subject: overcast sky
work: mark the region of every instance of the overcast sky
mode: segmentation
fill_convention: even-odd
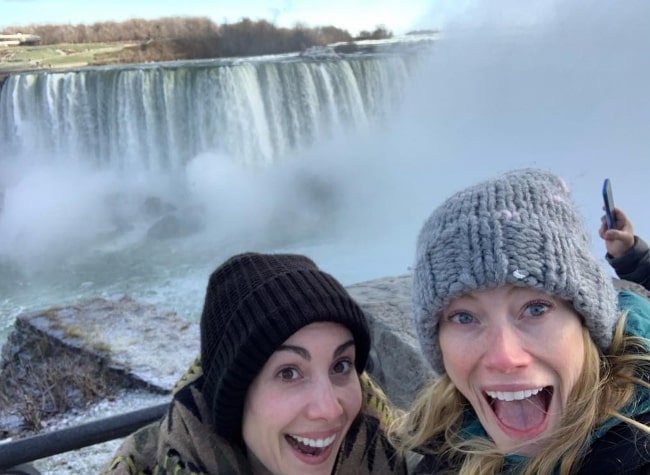
[[[181,2],[152,0],[116,0],[97,2],[82,0],[0,0],[0,27],[48,23],[91,23],[110,20],[121,21],[131,18],[157,18],[169,16],[207,16],[217,23],[233,23],[244,17],[269,20],[280,26],[292,27],[296,22],[302,22],[310,26],[334,25],[355,34],[362,30],[371,30],[382,24],[397,34],[405,33],[426,16],[430,6],[436,0],[307,0],[190,0]]]

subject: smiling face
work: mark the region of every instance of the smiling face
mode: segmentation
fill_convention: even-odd
[[[256,475],[269,472],[276,475],[305,474],[331,474],[339,448],[350,426],[360,410],[362,402],[361,386],[355,368],[355,347],[351,332],[344,325],[328,322],[317,322],[304,327],[295,333],[282,344],[268,360],[249,388],[245,401],[242,433]]]
[[[530,288],[521,288],[508,285],[491,290],[468,293],[450,303],[440,318],[439,340],[446,372],[456,387],[472,405],[482,425],[501,451],[533,456],[540,448],[534,439],[551,434],[560,424],[569,396],[581,373],[584,363],[584,342],[580,316],[565,302]]]

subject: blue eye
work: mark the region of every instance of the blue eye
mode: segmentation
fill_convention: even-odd
[[[465,312],[460,312],[450,316],[449,319],[450,321],[464,325],[473,323],[475,322],[475,318],[470,314]]]
[[[532,302],[526,305],[524,312],[525,316],[537,317],[542,316],[551,308],[551,305],[545,302],[536,301],[538,302]]]

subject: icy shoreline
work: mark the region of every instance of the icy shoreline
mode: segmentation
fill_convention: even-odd
[[[63,453],[35,461],[31,464],[44,475],[98,474],[110,461],[114,453],[123,440],[123,438],[93,445],[77,450]],[[142,391],[125,391],[112,401],[104,400],[90,407],[82,413],[75,415],[66,414],[63,418],[47,426],[48,432],[70,427],[116,415],[145,408],[169,401],[172,396],[156,394]]]

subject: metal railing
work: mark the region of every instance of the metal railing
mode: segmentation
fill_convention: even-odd
[[[161,418],[169,408],[169,402],[154,406],[90,422],[76,426],[40,434],[10,442],[0,443],[0,475],[38,475],[39,473],[29,462],[70,451],[75,450],[127,436],[142,427]]]

